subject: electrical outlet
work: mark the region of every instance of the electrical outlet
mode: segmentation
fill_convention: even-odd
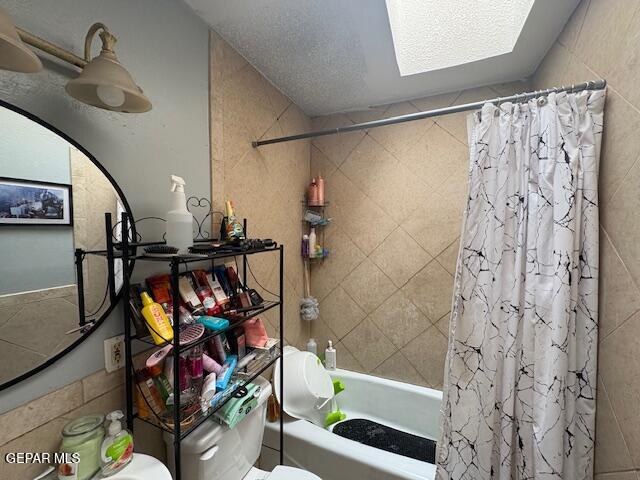
[[[112,337],[104,340],[105,368],[108,373],[115,371],[124,366],[125,362],[125,356],[124,335]]]

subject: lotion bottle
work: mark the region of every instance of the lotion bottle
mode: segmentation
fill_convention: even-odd
[[[336,370],[336,351],[333,345],[331,340],[329,340],[328,345],[325,351],[325,368],[328,370]]]
[[[185,181],[180,177],[171,174],[171,208],[167,214],[167,219],[166,242],[168,246],[178,248],[178,253],[183,254],[188,253],[188,248],[193,245],[193,216],[188,210],[186,204],[186,198],[184,190]]]
[[[316,229],[312,227],[310,230],[309,238],[308,243],[308,254],[309,258],[314,258],[316,255],[316,246],[317,238],[315,230]]]
[[[149,328],[148,328],[154,341],[158,346],[166,342],[170,342],[173,338],[173,330],[169,321],[161,305],[153,301],[147,292],[141,292],[141,298],[143,306],[141,312],[143,317]]]
[[[317,199],[317,205],[320,206],[324,206],[325,202],[325,190],[324,179],[319,175],[318,174],[317,185],[318,192]]]
[[[101,448],[102,472],[102,476],[109,476],[115,474],[127,465],[133,459],[133,437],[130,432],[122,428],[120,419],[124,417],[123,411],[117,410],[110,413],[106,416],[107,421],[111,422],[108,427],[108,435],[104,440]]]

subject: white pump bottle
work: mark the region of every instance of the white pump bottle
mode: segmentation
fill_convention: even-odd
[[[171,174],[171,208],[167,214],[167,218],[166,241],[167,245],[178,248],[180,254],[188,253],[188,248],[193,245],[193,216],[188,210],[186,204],[186,198],[184,190],[185,181],[180,177]]]

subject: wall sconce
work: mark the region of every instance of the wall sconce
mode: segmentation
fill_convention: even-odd
[[[80,75],[67,83],[65,89],[69,95],[84,103],[108,110],[127,113],[140,113],[148,111],[152,108],[152,104],[128,72],[119,62],[114,51],[114,46],[117,40],[102,23],[97,23],[91,26],[85,38],[84,59],[54,44],[16,27],[7,13],[0,7],[0,69],[29,73],[38,72],[42,67],[40,60],[25,44],[29,44],[34,47],[82,69]],[[91,59],[91,46],[94,36],[98,31],[102,42],[102,49],[99,55]]]

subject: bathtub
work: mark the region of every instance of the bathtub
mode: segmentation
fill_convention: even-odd
[[[324,480],[366,479],[371,480],[432,480],[435,476],[435,466],[431,464],[364,445],[331,433],[331,429],[317,426],[307,421],[285,417],[285,464],[305,469],[314,473]],[[368,419],[409,433],[436,440],[438,435],[439,415],[442,392],[435,390],[345,370],[338,369],[332,372],[332,377],[343,381],[346,388],[336,398],[342,411],[347,414],[347,419]],[[278,462],[279,438],[279,423],[266,423],[260,467],[270,471]]]

